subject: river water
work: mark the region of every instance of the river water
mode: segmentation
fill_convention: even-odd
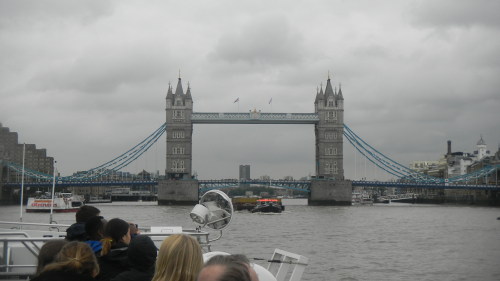
[[[287,206],[286,211],[280,214],[253,214],[246,211],[236,212],[222,239],[213,243],[213,250],[244,254],[251,258],[270,258],[275,248],[279,248],[306,256],[311,260],[301,280],[319,281],[329,280],[500,280],[500,219],[500,208],[434,205],[417,205],[392,203],[368,206],[334,207],[302,206]],[[148,202],[136,203],[115,202],[111,204],[95,204],[107,219],[118,217],[135,222],[142,226],[181,226],[185,228],[195,228],[188,215],[192,207],[168,206],[157,206]],[[19,206],[1,206],[0,220],[19,220]],[[24,213],[23,222],[49,222],[48,214]],[[73,223],[74,214],[54,214],[54,219],[59,223]],[[267,266],[263,262],[257,261],[260,265]]]

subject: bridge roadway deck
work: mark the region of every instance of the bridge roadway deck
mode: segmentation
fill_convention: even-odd
[[[308,191],[312,180],[247,180],[228,179],[224,180],[198,180],[200,190],[235,187],[244,184],[249,185],[253,184],[270,186],[304,191]],[[500,191],[500,186],[490,185],[453,184],[414,183],[408,182],[391,182],[369,181],[352,181],[352,186],[367,187],[380,187],[403,188],[447,189],[476,190],[485,190]],[[56,182],[56,187],[65,187],[104,186],[121,186],[158,185],[158,180],[141,180],[137,181],[63,181]],[[25,187],[51,187],[53,182],[24,182]],[[12,182],[2,184],[6,187],[17,188],[21,188],[21,183]]]

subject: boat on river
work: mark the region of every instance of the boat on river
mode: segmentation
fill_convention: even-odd
[[[370,195],[362,193],[354,193],[353,191],[352,196],[352,205],[373,205],[374,202],[373,197],[370,196]]]
[[[279,204],[278,199],[259,199],[258,198],[256,206],[250,211],[253,213],[259,212],[264,213],[280,213],[282,212],[284,208],[283,206]]]
[[[29,197],[26,208],[26,212],[51,212],[51,208],[53,212],[76,212],[80,207],[84,205],[84,197],[70,193],[59,192],[54,194],[54,199],[49,192],[45,193],[40,193],[33,197]]]
[[[0,279],[17,280],[26,280],[35,274],[37,262],[37,256],[43,243],[51,239],[63,239],[66,235],[65,229],[70,225],[17,222],[10,222],[0,221],[0,275]],[[234,212],[232,203],[225,193],[217,190],[213,190],[204,194],[197,205],[193,208],[189,216],[199,226],[193,229],[186,229],[182,227],[161,226],[141,227],[141,235],[149,235],[159,249],[163,240],[170,235],[181,233],[195,237],[200,244],[204,252],[203,256],[205,261],[216,255],[226,255],[230,253],[212,251],[212,243],[222,238],[222,232],[229,224]],[[256,272],[260,281],[300,281],[305,269],[309,262],[307,257],[280,249],[275,249],[273,254],[268,260],[267,268],[258,264],[251,264]],[[218,231],[219,235],[213,239],[209,238],[210,232],[204,231],[201,227],[206,227],[214,231]]]

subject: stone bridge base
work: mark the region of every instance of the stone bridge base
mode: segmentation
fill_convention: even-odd
[[[195,206],[199,201],[199,186],[197,180],[160,180],[158,184],[158,205],[190,205]]]
[[[344,180],[312,180],[311,183],[309,199],[308,205],[314,206],[320,205],[341,206],[352,205],[352,182]]]

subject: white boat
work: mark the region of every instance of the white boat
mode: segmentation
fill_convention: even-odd
[[[74,195],[71,193],[55,193],[54,198],[51,198],[51,194],[47,192],[48,193],[39,194],[35,197],[29,197],[26,208],[26,212],[50,212],[52,207],[53,212],[76,212],[80,207],[84,205],[84,199],[82,196]]]
[[[19,280],[25,280],[34,274],[36,268],[38,252],[45,241],[52,239],[60,239],[66,236],[65,230],[70,225],[31,223],[9,222],[0,221],[0,275],[0,279]],[[182,233],[196,237],[203,249],[205,261],[218,254],[227,254],[229,253],[212,251],[212,242],[222,239],[222,230],[228,226],[234,211],[231,201],[224,192],[212,190],[202,196],[199,203],[193,209],[190,214],[191,219],[201,226],[191,229],[184,229],[180,227],[160,227],[141,228],[141,234],[150,236],[158,248],[166,237],[173,234]],[[309,260],[307,257],[275,248],[274,254],[269,258],[267,268],[257,264],[251,264],[256,272],[260,281],[300,281]],[[209,238],[210,233],[202,230],[204,226],[221,232],[214,240]],[[34,226],[46,230],[33,230]]]
[[[361,193],[354,193],[353,191],[352,196],[352,205],[373,205],[374,201],[372,197],[367,194]]]

